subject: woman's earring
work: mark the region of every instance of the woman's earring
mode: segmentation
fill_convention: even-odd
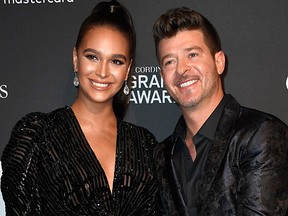
[[[123,93],[126,95],[128,95],[130,90],[129,89],[128,85],[127,84],[127,79],[125,82],[124,90],[123,88]]]
[[[75,76],[73,82],[74,86],[76,87],[80,86],[79,85],[78,73],[76,71],[74,72]]]

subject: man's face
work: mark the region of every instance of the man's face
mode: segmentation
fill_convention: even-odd
[[[166,88],[171,97],[179,104],[181,108],[185,108],[194,107],[203,101],[215,100],[222,91],[220,75],[224,71],[225,60],[224,53],[221,51],[212,56],[209,49],[204,41],[204,38],[202,32],[198,30],[186,30],[178,32],[174,37],[161,40],[158,47],[161,72]]]

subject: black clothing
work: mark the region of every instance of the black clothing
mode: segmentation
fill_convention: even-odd
[[[176,126],[175,131],[175,136],[179,136],[179,139],[177,139],[175,147],[173,154],[173,161],[178,180],[180,184],[182,195],[188,212],[190,216],[197,215],[197,202],[199,194],[199,185],[207,158],[210,147],[213,145],[213,138],[216,131],[217,127],[219,121],[228,97],[225,95],[217,107],[200,129],[192,138],[194,144],[195,144],[197,155],[194,162],[191,157],[188,149],[185,143],[186,130],[186,124],[183,117],[179,120]]]
[[[201,179],[199,183],[199,196],[197,200],[197,215],[202,216],[225,216],[236,215],[243,216],[266,215],[281,216],[288,215],[288,129],[287,125],[272,115],[240,106],[236,100],[229,94],[228,99],[223,111],[213,139],[213,143],[210,148]],[[177,137],[174,133],[156,147],[155,152],[156,168],[156,172],[160,185],[160,192],[163,204],[167,214],[173,216],[189,216],[188,210],[181,192],[181,188],[177,176],[172,158],[172,153],[177,141]]]
[[[47,114],[39,113],[29,114],[19,121],[13,130],[9,143],[3,152],[2,159],[3,174],[1,187],[6,207],[6,215],[57,216],[102,216],[157,215],[158,191],[152,157],[152,152],[156,142],[155,138],[148,130],[123,121],[118,121],[115,170],[112,194],[111,193],[106,176],[98,160],[87,141],[73,112],[70,108],[64,107]]]

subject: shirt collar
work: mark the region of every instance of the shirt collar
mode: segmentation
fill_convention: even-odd
[[[214,136],[215,133],[220,119],[228,98],[229,97],[225,94],[218,105],[199,130],[196,135],[199,134],[213,140]],[[175,139],[179,137],[181,137],[184,141],[185,137],[186,129],[186,124],[183,116],[181,116],[176,125],[174,132],[174,137]]]

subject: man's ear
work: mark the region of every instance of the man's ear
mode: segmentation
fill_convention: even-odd
[[[224,72],[225,68],[225,53],[222,51],[220,51],[216,53],[215,56],[215,62],[218,74],[220,75]]]

